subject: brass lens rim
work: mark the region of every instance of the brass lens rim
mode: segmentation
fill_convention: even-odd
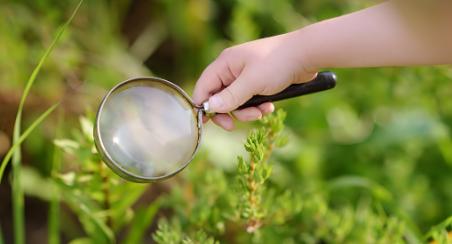
[[[108,92],[103,98],[96,115],[93,134],[95,146],[101,158],[106,165],[118,175],[126,180],[139,183],[148,183],[163,180],[171,177],[183,170],[193,159],[197,151],[201,142],[203,107],[195,104],[184,90],[175,84],[167,80],[156,77],[135,77],[137,78],[132,78],[119,83],[111,89]],[[105,104],[110,97],[115,91],[124,86],[138,81],[142,82],[144,81],[163,84],[173,90],[188,102],[192,106],[197,124],[198,133],[197,138],[197,143],[190,159],[185,162],[176,170],[166,175],[155,177],[144,177],[128,171],[113,159],[106,149],[100,135],[100,130],[99,121]]]

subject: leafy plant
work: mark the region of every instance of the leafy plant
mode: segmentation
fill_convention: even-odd
[[[186,244],[196,244],[200,243],[211,244],[217,244],[220,242],[215,241],[212,237],[208,237],[203,231],[198,231],[191,237],[185,235],[181,232],[181,228],[178,222],[174,220],[171,225],[166,219],[162,219],[159,223],[158,229],[153,235],[155,243],[164,244],[175,244],[179,243]]]
[[[277,166],[269,163],[273,149],[287,143],[287,137],[282,133],[285,114],[281,109],[273,115],[263,118],[261,127],[250,132],[244,145],[250,159],[238,158],[237,174],[225,174],[213,169],[203,167],[202,173],[190,172],[188,180],[194,186],[187,188],[188,182],[182,182],[179,186],[172,189],[172,193],[166,197],[164,206],[174,211],[170,222],[165,218],[160,220],[158,229],[154,234],[154,240],[159,243],[184,243],[197,233],[203,233],[204,237],[211,241],[247,243],[274,243],[284,240],[290,243],[363,243],[420,243],[421,239],[406,221],[395,214],[388,213],[380,204],[367,197],[360,199],[356,207],[347,204],[336,206],[330,204],[327,192],[318,190],[302,193],[289,188],[281,189],[271,178],[271,168]],[[377,199],[388,199],[388,194],[383,187],[356,177],[343,177],[331,182],[331,189],[342,187],[363,187]],[[238,185],[232,189],[223,186],[232,186],[238,178]],[[444,224],[439,229],[445,229]]]
[[[15,242],[19,244],[25,243],[25,232],[24,199],[24,194],[22,189],[20,175],[21,177],[21,154],[20,145],[28,136],[49,114],[55,110],[57,105],[52,106],[33,122],[23,134],[21,134],[22,115],[25,102],[33,84],[35,81],[45,61],[50,54],[67,27],[71,22],[77,12],[83,1],[80,1],[70,17],[60,30],[56,35],[51,44],[47,49],[32,73],[27,82],[19,104],[13,130],[13,145],[9,150],[3,159],[0,166],[0,182],[1,182],[5,168],[12,155],[12,196],[13,214],[14,232]]]
[[[27,100],[27,109],[44,111],[62,96],[66,98],[60,109],[57,125],[48,120],[43,130],[36,130],[47,115],[37,116],[39,123],[24,119],[30,126],[21,130],[19,139],[13,143],[0,168],[1,177],[20,141],[25,159],[42,162],[28,167],[21,162],[14,184],[23,189],[27,197],[49,202],[48,220],[48,238],[50,243],[70,242],[75,243],[147,243],[153,240],[163,243],[394,243],[448,243],[451,233],[448,220],[434,227],[429,227],[448,217],[452,211],[451,176],[452,155],[451,151],[452,103],[450,97],[452,73],[448,67],[364,69],[341,69],[336,71],[342,82],[334,91],[279,103],[288,113],[285,132],[280,115],[263,118],[263,123],[251,131],[247,139],[241,138],[248,125],[233,133],[205,133],[208,139],[190,167],[174,178],[149,185],[140,185],[124,182],[103,165],[93,147],[91,135],[91,114],[77,122],[80,114],[96,105],[102,92],[126,77],[154,73],[177,82],[189,91],[199,74],[225,47],[245,41],[289,31],[309,23],[363,8],[373,3],[351,0],[341,2],[326,0],[289,1],[269,0],[264,5],[256,1],[129,1],[112,1],[101,0],[85,2],[72,28],[66,30],[37,78],[44,80],[33,85],[33,94]],[[8,121],[8,111],[17,111],[13,95],[21,91],[19,80],[25,80],[29,69],[41,55],[42,43],[50,46],[56,27],[66,19],[67,2],[43,0],[39,1],[2,1],[0,28],[0,69],[4,71],[0,75],[0,117]],[[40,217],[34,200],[26,203],[32,214],[26,219],[27,231],[35,231],[32,226],[46,226],[45,213]],[[21,218],[11,219],[2,216],[4,243],[12,240],[9,226],[12,221],[21,226]],[[1,139],[10,130],[6,125],[0,133],[0,152],[5,146]],[[245,144],[245,154],[234,151],[239,141]],[[13,227],[16,236],[23,236],[23,229]],[[14,191],[15,200],[23,197],[21,191]],[[289,139],[290,143],[284,147],[276,149]],[[243,155],[238,161],[233,155]]]
[[[131,183],[125,181],[117,176],[104,165],[94,146],[92,131],[93,131],[93,124],[86,117],[80,117],[80,130],[74,131],[73,136],[76,139],[56,139],[55,143],[59,148],[65,152],[66,156],[74,157],[78,163],[76,170],[71,170],[67,172],[55,172],[53,179],[63,197],[59,200],[65,203],[76,213],[81,224],[87,236],[77,237],[72,241],[77,243],[89,240],[98,243],[115,243],[116,235],[120,230],[128,229],[128,235],[124,238],[130,243],[139,243],[150,223],[159,208],[160,202],[157,200],[145,207],[131,208],[143,194],[148,185]]]
[[[265,189],[265,183],[271,174],[271,166],[268,162],[275,144],[280,147],[287,141],[280,136],[283,128],[283,122],[286,115],[281,109],[274,116],[268,116],[263,119],[263,127],[257,130],[253,130],[248,137],[244,146],[249,155],[249,162],[246,162],[243,157],[238,156],[238,178],[241,189],[240,195],[242,196],[238,207],[240,212],[240,216],[247,221],[246,228],[247,232],[252,233],[259,229],[262,224],[262,218],[266,216],[266,211],[262,206],[262,199]]]
[[[452,241],[452,217],[450,217],[444,221],[436,226],[432,227],[431,229],[425,236],[426,241],[430,243],[451,243]]]

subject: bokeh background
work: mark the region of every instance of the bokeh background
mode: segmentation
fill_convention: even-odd
[[[414,233],[425,233],[432,226],[452,215],[452,141],[450,129],[452,125],[452,70],[448,67],[412,67],[404,68],[336,69],[340,84],[335,89],[324,93],[277,103],[277,107],[287,111],[286,130],[290,143],[276,153],[271,183],[280,189],[289,189],[295,192],[316,192],[323,195],[331,208],[347,206],[354,210],[364,203],[371,205],[378,203],[387,213],[402,218]],[[30,178],[46,179],[51,176],[55,138],[70,137],[79,127],[79,116],[92,119],[100,100],[107,90],[120,81],[135,76],[157,76],[175,82],[191,93],[196,80],[204,68],[226,47],[258,38],[295,30],[311,23],[354,11],[378,3],[375,1],[341,0],[265,0],[98,0],[86,1],[46,62],[26,103],[24,124],[28,124],[48,107],[58,101],[62,102],[58,109],[23,145],[23,165]],[[27,79],[61,24],[65,22],[77,3],[71,0],[5,0],[0,5],[0,158],[4,155],[11,144],[12,129],[20,97]],[[239,124],[238,130],[232,133],[225,132],[211,125],[206,129],[203,148],[194,163],[182,175],[163,183],[145,186],[138,202],[145,205],[171,190],[179,181],[190,182],[197,168],[203,167],[233,175],[237,163],[236,156],[245,153],[241,145],[253,124]],[[46,188],[32,187],[26,183],[26,236],[30,243],[42,243],[48,240],[47,215],[48,203],[42,195]],[[0,221],[5,242],[10,244],[13,240],[11,193],[9,177],[5,177],[0,186]],[[83,229],[69,207],[62,203],[61,239],[68,241],[84,235]],[[62,157],[62,172],[76,171],[79,157]],[[172,216],[170,206],[158,216]],[[156,227],[156,221],[152,221],[147,230],[150,234]],[[149,233],[144,240],[151,241]]]

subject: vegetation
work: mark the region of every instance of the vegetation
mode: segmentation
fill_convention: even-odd
[[[188,243],[452,243],[452,136],[452,101],[450,97],[452,74],[450,67],[360,69],[335,69],[340,79],[338,87],[327,92],[279,103],[283,109],[257,123],[241,125],[231,134],[208,125],[203,146],[190,166],[177,176],[162,182],[147,184],[126,183],[103,164],[93,145],[92,124],[95,108],[107,88],[130,76],[156,75],[174,81],[190,91],[201,70],[225,47],[248,40],[292,30],[309,23],[365,7],[363,1],[295,0],[246,1],[176,0],[141,1],[85,1],[75,16],[71,13],[79,1],[5,1],[0,8],[0,110],[0,200],[0,243]]]

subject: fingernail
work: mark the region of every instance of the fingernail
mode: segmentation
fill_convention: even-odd
[[[223,100],[220,96],[216,95],[215,95],[209,98],[209,110],[211,111],[215,111],[220,108],[224,105],[224,101]]]

